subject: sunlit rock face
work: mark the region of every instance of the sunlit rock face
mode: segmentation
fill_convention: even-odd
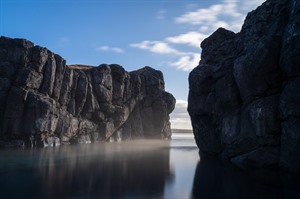
[[[173,110],[175,105],[175,98],[164,90],[164,81],[162,72],[146,67],[136,71],[128,72],[118,65],[109,65],[103,64],[97,67],[78,65],[67,66],[65,60],[61,57],[40,46],[35,46],[32,42],[22,39],[12,39],[1,36],[0,41],[0,135],[2,139],[22,139],[28,142],[29,135],[33,135],[37,141],[41,137],[46,139],[52,136],[58,137],[64,143],[72,142],[81,143],[95,141],[117,140],[139,138],[171,138],[169,115]]]
[[[218,156],[231,159],[235,163],[243,167],[280,167],[292,171],[300,172],[300,33],[300,4],[298,0],[268,0],[255,10],[249,13],[240,32],[236,34],[223,28],[219,29],[201,43],[202,53],[200,64],[190,73],[189,79],[190,91],[189,90],[188,108],[197,144],[202,154]]]

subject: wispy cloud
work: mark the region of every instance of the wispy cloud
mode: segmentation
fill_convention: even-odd
[[[122,53],[125,51],[123,49],[115,47],[103,46],[99,46],[101,47],[96,48],[96,50],[101,51],[109,51],[117,53]]]
[[[195,3],[192,5],[193,11],[187,12],[179,16],[174,18],[175,24],[182,25],[186,25],[189,31],[178,35],[166,37],[160,41],[154,41],[146,40],[138,43],[130,44],[131,47],[147,50],[153,53],[164,55],[175,55],[175,61],[173,60],[167,62],[170,67],[175,67],[180,70],[189,71],[198,65],[200,58],[200,43],[217,29],[221,27],[237,32],[241,29],[245,17],[248,12],[254,9],[266,0],[237,1],[239,0],[221,0],[218,4],[214,4],[206,8],[197,8]],[[165,10],[158,11],[158,18],[165,18]],[[179,50],[181,47],[185,47],[185,51]]]
[[[167,62],[168,65],[184,71],[189,71],[198,65],[199,60],[201,56],[197,53],[191,52],[184,52],[177,50],[176,49],[172,47],[167,43],[163,41],[142,41],[142,42],[129,45],[132,47],[150,51],[150,52],[158,54],[164,54],[175,55],[176,58],[177,56],[177,61],[171,61]],[[189,41],[187,40],[185,41],[184,39],[176,38],[171,38],[171,37],[166,39],[166,41],[171,40],[172,40],[172,43],[185,43]]]
[[[212,5],[206,8],[200,8],[195,4],[189,5],[189,10],[194,9],[194,10],[182,14],[174,19],[175,24],[180,25],[185,25],[187,31],[177,35],[170,35],[163,38],[160,41],[156,40],[155,41],[147,40],[137,43],[132,44],[129,46],[136,48],[149,51],[149,52],[164,55],[174,55],[175,59],[166,62],[169,67],[174,67],[183,71],[189,71],[198,65],[200,58],[200,43],[219,27],[222,27],[237,32],[241,29],[245,17],[248,12],[254,9],[266,0],[251,0],[247,1],[233,0],[222,0],[219,4]],[[187,100],[177,100],[175,108],[170,117],[172,128],[179,129],[192,129],[190,119],[187,110]],[[166,17],[162,11],[161,19]]]
[[[160,41],[150,41],[146,40],[139,43],[131,44],[129,45],[132,47],[133,47],[145,50],[149,50],[151,52],[159,54],[168,54],[181,55],[181,52],[173,48],[167,43]]]
[[[186,44],[186,45],[195,47],[199,48],[200,42],[204,39],[208,37],[208,35],[193,31],[186,33],[178,35],[179,36],[168,37],[167,36],[166,41],[177,44]]]
[[[233,31],[239,31],[243,23],[245,17],[248,12],[254,9],[259,5],[263,3],[265,0],[238,1],[236,0],[223,0],[221,3],[213,5],[207,8],[201,8],[194,11],[185,13],[180,16],[175,18],[175,22],[180,24],[187,24],[195,26],[200,26],[200,30],[210,34],[214,31],[219,27],[227,28]]]
[[[175,108],[173,112],[171,113],[170,118],[171,118],[170,120],[171,122],[172,128],[177,129],[192,129],[190,119],[187,110],[187,101],[185,100],[177,100]]]
[[[211,6],[208,8],[202,8],[195,11],[186,13],[176,18],[175,21],[178,23],[186,23],[194,25],[199,25],[205,23],[211,23],[217,20],[217,16],[222,12],[222,5],[218,4],[216,5]]]
[[[195,11],[189,12],[182,15],[174,19],[176,23],[183,23],[195,26],[200,26],[200,31],[202,26],[204,26],[206,31],[205,32],[209,34],[219,27],[227,28],[234,31],[238,31],[244,21],[239,19],[244,19],[245,14],[239,11],[237,1],[233,0],[225,0],[220,4],[216,4],[211,6],[207,8],[201,8]]]
[[[200,59],[200,55],[197,53],[191,53],[189,54],[185,54],[187,55],[180,56],[178,60],[174,62],[170,62],[169,65],[177,68],[178,69],[185,71],[189,71],[196,67],[198,64]]]

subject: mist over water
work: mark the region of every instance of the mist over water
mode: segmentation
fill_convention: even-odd
[[[1,182],[0,193],[5,198],[174,198],[190,198],[191,194],[195,169],[199,160],[198,149],[195,144],[192,134],[176,134],[172,141],[154,140],[144,140],[126,141],[118,143],[96,143],[88,145],[65,146],[50,148],[40,148],[20,150],[12,150],[0,151],[0,174],[2,179],[5,179],[5,183]]]
[[[20,150],[0,150],[0,198],[29,198],[58,199],[62,198],[73,199],[92,199],[96,198],[107,199],[204,199],[210,198],[214,199],[225,198],[231,199],[240,198],[300,198],[300,175],[272,171],[256,170],[244,171],[227,162],[221,161],[215,159],[199,158],[198,151],[192,134],[182,133],[174,133],[172,141],[156,140],[144,140],[126,141],[119,143],[97,143],[86,145],[77,145],[48,148],[39,148]]]

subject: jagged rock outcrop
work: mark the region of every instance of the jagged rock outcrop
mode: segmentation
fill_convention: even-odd
[[[32,42],[22,39],[12,39],[0,36],[0,138],[3,140],[20,139],[28,142],[30,135],[34,135],[35,139],[41,137],[45,139],[55,135],[65,143],[73,141],[77,142],[104,141],[110,139],[153,138],[171,138],[169,115],[175,107],[175,99],[171,94],[164,91],[164,81],[162,72],[147,67],[131,72],[127,72],[119,65],[109,65],[103,64],[97,67],[78,65],[67,66],[65,60],[59,56],[40,46],[35,46]]]
[[[291,171],[300,172],[300,25],[300,2],[296,0],[268,0],[255,10],[248,14],[241,31],[236,34],[230,31],[220,28],[201,43],[202,51],[201,61],[197,67],[190,73],[189,80],[190,89],[188,110],[190,115],[197,144],[202,154],[216,155],[224,158],[228,158],[238,165],[245,167],[280,167]]]

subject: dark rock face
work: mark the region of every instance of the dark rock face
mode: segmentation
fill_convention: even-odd
[[[47,138],[54,136],[60,138],[62,142],[77,142],[104,141],[110,139],[116,140],[138,138],[170,138],[171,134],[169,118],[169,114],[173,111],[175,104],[175,98],[170,94],[164,91],[164,82],[162,73],[149,67],[145,67],[137,71],[127,72],[119,65],[101,65],[97,67],[78,65],[66,66],[65,60],[59,56],[42,47],[36,46],[31,42],[23,39],[12,39],[0,36],[0,138],[5,139],[28,139],[30,134],[37,138]]]
[[[191,118],[196,141],[200,150],[201,154],[215,155],[230,159],[235,163],[243,167],[281,167],[293,171],[300,172],[300,44],[300,14],[300,3],[296,0],[268,0],[254,11],[250,12],[247,17],[240,33],[236,33],[220,28],[209,37],[202,42],[202,58],[198,66],[190,73],[189,80],[190,89],[188,110]]]

